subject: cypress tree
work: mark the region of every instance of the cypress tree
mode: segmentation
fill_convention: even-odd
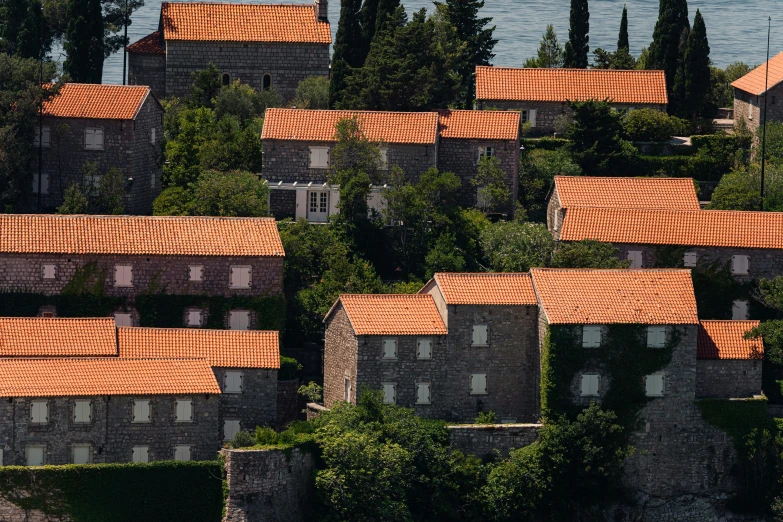
[[[618,39],[617,50],[619,51],[623,49],[629,50],[628,22],[627,15],[627,7],[628,6],[624,5],[622,14],[620,30]]]
[[[647,65],[649,69],[663,70],[665,74],[670,103],[669,112],[676,112],[676,108],[681,104],[679,94],[682,90],[679,85],[684,85],[680,78],[677,83],[677,89],[675,89],[675,82],[678,72],[682,67],[685,46],[690,28],[686,0],[660,0],[659,11],[659,17],[654,29],[653,40],[649,48],[649,54]],[[682,71],[679,76],[682,78]]]
[[[51,38],[48,25],[44,17],[42,9],[42,3],[38,0],[27,0],[27,14],[18,33],[16,47],[16,55],[24,58],[40,59],[42,52],[44,57],[51,49],[52,38]]]
[[[708,42],[705,23],[698,9],[697,10],[692,29],[689,35],[684,57],[684,112],[693,118],[704,113],[708,103],[711,90],[711,77],[709,53],[710,49]]]
[[[394,19],[395,12],[400,5],[400,0],[379,0],[377,8],[375,32],[377,34],[390,18]]]
[[[67,57],[63,65],[64,71],[70,75],[72,81],[86,83],[101,83],[104,54],[104,23],[102,13],[101,0],[69,0],[67,8],[68,23],[64,47]]]
[[[1,18],[0,35],[0,51],[12,55],[16,55],[19,34],[20,30],[24,23],[28,10],[28,4],[27,0],[5,0],[0,11]]]
[[[362,41],[361,58],[362,63],[365,61],[370,49],[371,43],[375,34],[377,16],[379,0],[364,0],[361,10]]]
[[[360,20],[361,0],[343,0],[341,4],[341,10],[337,33],[335,41],[330,84],[329,89],[329,105],[331,109],[341,100],[342,92],[345,88],[345,81],[351,69],[361,67],[363,63],[362,50],[363,46],[362,31]]]
[[[587,68],[588,63],[589,45],[589,13],[587,0],[571,0],[570,18],[569,39],[565,46],[564,61],[564,67],[569,68]]]

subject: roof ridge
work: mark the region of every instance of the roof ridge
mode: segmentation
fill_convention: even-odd
[[[599,73],[623,73],[646,74],[660,74],[666,71],[654,69],[656,70],[618,69],[602,69],[562,68],[548,68],[526,67],[513,67],[505,66],[483,65],[477,65],[475,68],[503,70],[518,70],[541,71],[547,73],[552,73],[561,71],[576,72]]]
[[[333,109],[311,109],[299,108],[281,107],[279,108],[269,108],[268,111],[278,111],[301,112],[330,113],[343,113],[366,114],[393,114],[416,115],[437,115],[439,114],[438,110],[422,111],[383,111],[361,110]],[[516,112],[514,111],[483,111],[486,112]],[[464,112],[482,112],[480,111],[464,110]]]

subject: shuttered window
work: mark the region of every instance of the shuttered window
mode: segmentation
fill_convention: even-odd
[[[75,400],[74,403],[74,423],[90,423],[92,420],[92,402],[88,400]]]
[[[203,279],[204,268],[203,265],[190,265],[189,268],[189,281],[194,282],[201,282]]]
[[[122,313],[118,312],[114,314],[115,321],[115,325],[119,327],[129,327],[133,326],[132,314],[128,313]]]
[[[747,275],[749,270],[749,256],[745,255],[732,255],[732,261],[731,268],[732,274],[739,275]]]
[[[631,261],[630,268],[643,268],[643,255],[641,251],[628,251],[627,259]]]
[[[387,404],[396,404],[396,383],[383,383],[384,403]]]
[[[31,422],[38,424],[44,424],[48,423],[48,401],[33,401],[31,404]]]
[[[232,310],[229,314],[229,328],[232,330],[248,330],[250,325],[250,312],[246,310]]]
[[[685,252],[683,258],[684,267],[696,267],[699,257],[697,252],[690,251],[692,252]]]
[[[431,383],[416,383],[416,404],[430,404],[431,400]]]
[[[487,383],[486,374],[472,374],[470,377],[470,395],[482,395],[487,394]]]
[[[243,392],[243,373],[236,371],[226,371],[224,375],[224,382],[223,393],[232,393],[237,394]]]
[[[42,279],[55,279],[56,275],[56,265],[52,264],[43,264],[42,267]]]
[[[84,135],[84,148],[88,150],[104,150],[104,134],[102,129],[94,128],[86,128]]]
[[[430,338],[419,338],[417,341],[417,359],[432,359],[432,348],[433,340]]]
[[[329,147],[310,147],[310,168],[315,169],[325,169],[329,167]]]
[[[664,348],[666,341],[666,326],[647,326],[647,347],[652,348]]]
[[[25,447],[26,459],[26,466],[43,466],[45,463],[45,447],[41,445],[29,445]]]
[[[351,401],[352,391],[352,387],[350,379],[345,378],[344,381],[344,400],[345,402],[349,402]]]
[[[481,324],[479,325],[474,325],[472,331],[472,346],[488,346],[488,325]]]
[[[230,284],[230,288],[239,289],[246,289],[251,287],[251,266],[232,266],[231,269]]]
[[[602,336],[601,326],[597,325],[585,325],[582,329],[582,346],[586,348],[595,348],[600,347],[601,343],[601,334]]]
[[[193,411],[192,400],[188,399],[178,399],[175,401],[176,417],[176,422],[192,422],[193,418]]]
[[[198,327],[202,326],[202,315],[203,313],[201,309],[191,309],[187,311],[187,327]]]
[[[132,266],[128,265],[115,265],[115,287],[132,287]]]
[[[191,446],[187,445],[177,445],[174,449],[174,461],[191,461]]]
[[[224,422],[224,441],[231,441],[241,429],[239,420],[233,420],[226,419]]]
[[[585,374],[581,376],[581,396],[598,396],[599,394],[600,376],[596,374]]]
[[[388,157],[388,148],[386,147],[380,147],[380,170],[388,170],[389,166]]]
[[[149,463],[149,457],[148,446],[134,446],[132,449],[132,462],[137,463]]]
[[[91,445],[85,444],[77,444],[72,446],[72,460],[73,464],[89,464],[92,460],[92,449]]]
[[[645,384],[646,396],[653,397],[664,396],[664,374],[655,374],[646,376],[645,380]]]
[[[132,422],[139,423],[150,423],[150,400],[133,400],[133,411]]]
[[[49,174],[42,174],[41,179],[41,194],[49,194]],[[32,191],[34,194],[38,194],[39,186],[38,180],[39,176],[38,173],[33,173],[33,180]]]
[[[43,148],[47,148],[50,147],[50,127],[44,126],[40,128],[36,128],[34,139],[34,146],[39,147],[42,138]]]
[[[747,320],[749,317],[749,302],[746,300],[735,300],[732,304],[732,320]]]
[[[383,346],[383,355],[382,355],[384,359],[397,359],[397,338],[386,338],[382,340]]]

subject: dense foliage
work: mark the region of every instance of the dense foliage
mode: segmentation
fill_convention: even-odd
[[[191,215],[237,217],[267,216],[268,185],[257,176],[245,171],[218,172],[213,170],[206,170],[200,174],[198,178],[186,188],[177,186],[167,188],[155,199],[153,209],[155,215]]]
[[[586,101],[588,102],[570,102],[569,106],[573,112],[573,122],[570,127],[568,137],[572,140],[567,149],[575,163],[580,166],[585,175],[602,176],[609,176],[628,171],[638,153],[631,143],[624,139],[622,116],[611,108],[608,102]]]
[[[532,57],[527,59],[524,64],[524,68],[558,68],[563,66],[564,52],[562,45],[558,41],[556,33],[552,24],[549,24],[542,38],[536,57]]]

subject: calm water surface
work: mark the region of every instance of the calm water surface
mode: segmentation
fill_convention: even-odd
[[[771,51],[773,55],[783,49],[783,17],[776,21],[773,7],[781,0],[690,0],[688,4],[691,22],[698,7],[705,19],[711,50],[711,57],[716,66],[724,67],[733,61],[743,61],[752,65],[765,61],[767,17],[773,15],[773,29]],[[482,15],[493,18],[497,27],[495,34],[499,41],[495,48],[494,65],[521,67],[525,59],[535,54],[547,24],[553,24],[561,42],[566,42],[570,0],[487,0]],[[632,54],[636,55],[650,43],[658,12],[658,0],[590,0],[590,50],[600,47],[615,50],[623,4],[627,4],[629,15],[629,33]],[[145,6],[134,14],[133,23],[128,31],[131,43],[157,29],[161,0],[147,0]],[[108,83],[120,83],[122,79],[122,52],[109,58],[105,63],[103,82]],[[432,2],[428,0],[403,0],[408,13],[423,8],[432,10]],[[329,15],[334,34],[339,18],[339,0],[330,0]],[[299,0],[243,0],[243,2],[274,3],[299,3]]]

